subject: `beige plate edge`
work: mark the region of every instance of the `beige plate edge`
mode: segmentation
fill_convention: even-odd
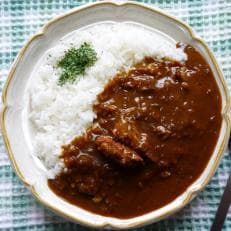
[[[209,181],[214,174],[224,151],[226,147],[228,141],[230,129],[230,117],[229,113],[230,105],[230,97],[228,89],[223,75],[213,54],[208,46],[201,38],[197,37],[189,26],[180,20],[175,17],[168,14],[154,7],[150,6],[140,3],[128,1],[99,1],[101,2],[90,3],[83,6],[77,7],[49,21],[42,28],[40,32],[31,37],[27,43],[23,47],[20,51],[11,67],[9,74],[4,86],[2,94],[2,102],[3,106],[1,116],[1,122],[2,134],[5,145],[8,155],[16,173],[23,183],[29,188],[36,199],[50,209],[54,211],[64,217],[77,223],[92,227],[92,223],[85,222],[69,215],[59,210],[51,204],[44,201],[40,196],[35,189],[33,185],[29,184],[20,171],[13,154],[5,127],[5,113],[7,109],[7,90],[13,76],[15,72],[17,65],[21,59],[27,49],[32,42],[39,37],[44,35],[48,29],[50,25],[68,16],[81,11],[87,8],[102,4],[110,4],[119,6],[126,5],[137,5],[149,10],[157,12],[169,18],[186,28],[192,38],[202,44],[208,53],[213,63],[217,70],[224,89],[225,90],[226,104],[222,113],[224,120],[225,120],[227,129],[222,143],[213,166],[213,168],[210,173],[204,181],[199,187],[195,188],[189,192],[187,198],[183,201],[181,205],[155,218],[155,220],[159,220],[164,218],[172,214],[182,208],[193,199],[194,195],[203,189]],[[112,224],[102,223],[102,224],[93,226],[96,228],[111,227],[111,228],[120,229],[120,226],[113,226]],[[128,228],[139,227],[137,226],[145,225],[142,223],[133,223],[132,225],[127,227]],[[152,219],[145,221],[145,224],[152,223]]]

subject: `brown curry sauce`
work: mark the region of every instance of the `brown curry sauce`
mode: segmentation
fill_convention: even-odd
[[[62,157],[66,167],[55,179],[48,181],[50,188],[58,195],[64,198],[71,203],[98,214],[121,218],[131,218],[157,209],[169,203],[186,190],[199,176],[205,168],[211,156],[218,138],[221,125],[221,97],[213,75],[208,65],[200,54],[193,47],[186,45],[184,50],[188,57],[185,63],[168,60],[159,60],[147,57],[140,63],[136,65],[127,72],[120,73],[107,84],[103,92],[99,94],[93,108],[97,116],[84,136],[75,139],[68,145],[63,147]]]

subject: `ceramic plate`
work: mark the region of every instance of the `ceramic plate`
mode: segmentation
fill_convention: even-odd
[[[20,178],[27,186],[38,200],[46,206],[59,214],[78,223],[93,227],[102,228],[116,228],[118,229],[136,227],[151,223],[167,217],[185,206],[198,192],[204,188],[213,175],[223,154],[228,139],[230,127],[230,120],[228,115],[229,101],[228,91],[221,72],[213,55],[207,46],[201,39],[197,37],[187,25],[175,18],[155,8],[142,4],[131,2],[99,2],[76,8],[50,21],[36,34],[31,38],[18,55],[12,67],[3,91],[3,110],[1,118],[3,138],[13,166],[17,174]],[[69,33],[82,27],[95,23],[99,23],[104,21],[129,22],[142,24],[152,28],[154,32],[160,34],[163,38],[173,42],[180,41],[192,45],[202,54],[209,64],[219,87],[222,98],[222,115],[223,117],[222,126],[217,144],[213,154],[206,168],[199,178],[180,196],[167,205],[159,209],[141,216],[129,219],[122,219],[106,217],[92,213],[72,205],[55,194],[48,187],[45,172],[38,161],[33,157],[31,150],[31,135],[27,128],[25,117],[25,103],[24,99],[26,86],[31,76],[31,74],[37,62],[45,52],[52,47],[63,37]]]

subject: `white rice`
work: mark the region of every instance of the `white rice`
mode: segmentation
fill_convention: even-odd
[[[60,170],[63,166],[63,162],[58,158],[61,153],[61,146],[70,142],[74,137],[82,134],[91,124],[95,115],[92,108],[96,95],[102,91],[106,83],[123,67],[127,69],[132,65],[142,60],[146,56],[161,57],[169,57],[181,61],[186,60],[186,54],[180,49],[176,49],[174,45],[155,33],[141,27],[141,26],[123,23],[109,23],[105,24],[99,24],[76,31],[65,37],[54,47],[46,52],[39,62],[33,73],[33,81],[30,82],[28,87],[29,109],[28,116],[30,124],[33,129],[33,141],[34,153],[38,158],[42,160],[47,170],[49,178],[53,178]],[[80,78],[80,80],[73,84],[66,84],[60,88],[57,83],[61,70],[56,68],[57,61],[61,59],[67,49],[74,46],[79,47],[84,41],[92,43],[97,55],[97,61],[94,66],[88,69],[85,75]]]

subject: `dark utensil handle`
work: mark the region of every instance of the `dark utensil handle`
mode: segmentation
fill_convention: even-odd
[[[211,228],[211,231],[218,231],[222,230],[223,224],[227,215],[231,202],[231,176],[230,174],[228,181],[221,199],[221,201],[218,208],[213,224]]]
[[[211,228],[211,231],[218,231],[222,230],[223,225],[227,215],[231,202],[231,175],[230,175],[228,180],[223,194],[217,211],[216,214],[214,221]],[[231,157],[231,139],[229,141],[228,148],[230,159]]]

